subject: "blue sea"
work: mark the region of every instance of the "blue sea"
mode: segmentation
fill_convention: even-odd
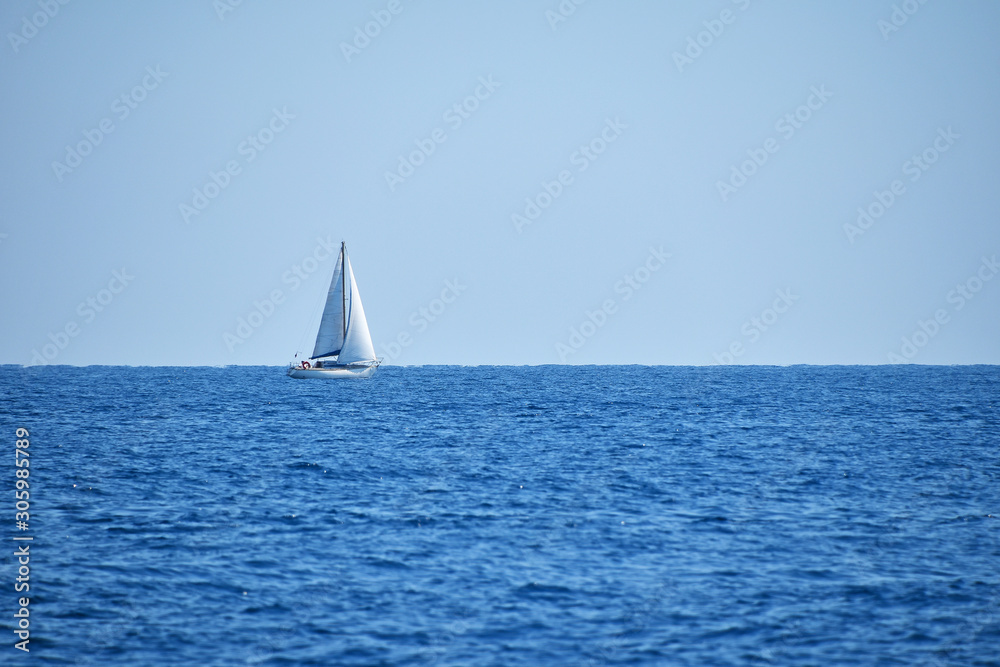
[[[0,470],[6,547],[0,567],[0,664],[121,665],[1000,665],[1000,367],[645,367],[641,366],[383,367],[372,380],[291,380],[277,367],[6,367],[0,368],[0,424],[8,453]],[[14,649],[17,562],[12,537],[26,535],[30,541],[30,654]],[[27,532],[14,528],[15,428],[30,432],[30,523]]]

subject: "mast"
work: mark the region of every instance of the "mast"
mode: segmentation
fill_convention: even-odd
[[[343,340],[346,339],[346,291],[347,286],[346,279],[345,267],[347,259],[346,250],[346,243],[342,241],[342,251],[341,249],[342,260],[341,264],[342,270],[342,310],[342,322]]]

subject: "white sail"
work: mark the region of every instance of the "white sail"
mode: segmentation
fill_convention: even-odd
[[[330,284],[312,356],[308,359],[292,363],[287,370],[289,377],[301,379],[306,378],[368,378],[376,371],[380,363],[376,356],[357,284],[345,245],[342,241],[341,249]]]
[[[316,358],[336,355],[340,353],[344,344],[346,320],[345,313],[344,276],[343,266],[344,256],[343,244],[338,258],[329,289],[314,348],[311,358]]]
[[[360,295],[350,262],[345,253],[346,272],[349,286],[348,292],[349,296],[348,303],[347,331],[338,360],[337,364],[345,364],[376,361],[376,356]]]

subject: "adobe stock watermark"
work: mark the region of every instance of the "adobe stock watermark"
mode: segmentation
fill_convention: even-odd
[[[685,67],[694,63],[725,31],[726,27],[735,23],[738,15],[729,9],[723,9],[717,18],[702,22],[705,29],[687,38],[687,45],[683,52],[677,51],[673,52],[673,59],[679,73],[683,72]],[[732,0],[733,4],[737,5],[741,11],[745,11],[751,6],[751,0]]]
[[[677,584],[672,578],[661,584],[646,598],[628,608],[622,620],[623,631],[603,640],[595,652],[596,656],[585,663],[585,667],[599,667],[614,662],[618,664],[624,664],[631,661],[629,656],[624,654],[624,648],[631,642],[625,637],[629,635],[636,636],[648,627],[651,618],[656,610],[662,606],[664,601],[677,595]]]
[[[7,37],[15,54],[19,52],[20,48],[25,45],[60,12],[60,7],[68,4],[71,0],[39,0],[36,5],[42,10],[32,14],[30,18],[26,15],[22,17],[21,27],[18,33],[8,32]]]
[[[432,666],[437,665],[447,652],[451,644],[459,637],[467,632],[472,626],[464,620],[453,621],[445,625],[441,634],[434,633],[429,641],[431,645],[424,651],[432,653],[427,664]]]
[[[103,620],[93,632],[89,634],[80,650],[80,654],[72,664],[77,665],[93,664],[93,657],[100,651],[117,647],[125,636],[136,629],[141,623],[143,619],[138,607],[130,599],[126,599],[116,605],[118,618]]]
[[[568,356],[576,353],[605,325],[610,317],[619,311],[619,304],[615,298],[608,298],[601,303],[600,307],[592,311],[585,311],[585,318],[580,324],[569,327],[569,336],[566,342],[559,341],[555,343],[555,350],[561,363],[565,363]],[[630,300],[654,274],[665,266],[666,260],[673,256],[664,251],[662,245],[658,248],[649,246],[649,254],[643,263],[617,281],[613,287],[615,294],[620,294],[622,302]]]
[[[899,351],[888,352],[888,362],[894,364],[911,362],[917,355],[920,349],[924,348],[939,333],[941,328],[951,320],[952,314],[959,312],[982,290],[986,283],[992,280],[1000,271],[1000,264],[997,260],[997,254],[989,258],[982,256],[980,265],[974,274],[948,292],[945,298],[947,303],[952,305],[951,313],[945,308],[938,308],[929,319],[916,321],[917,327],[911,335],[902,337]]]
[[[731,166],[730,176],[727,182],[720,180],[715,184],[723,202],[745,185],[748,181],[768,160],[771,156],[779,151],[781,144],[777,138],[769,137],[763,143],[762,148],[752,148],[747,150],[748,159],[737,165]],[[824,85],[810,87],[810,94],[802,105],[778,119],[774,125],[775,130],[780,133],[783,140],[787,142],[812,118],[813,113],[821,109],[833,95]]]
[[[986,661],[976,659],[974,655],[969,655],[967,647],[978,639],[989,643],[995,634],[994,627],[1000,619],[1000,594],[995,594],[985,607],[977,610],[973,613],[965,612],[964,617],[964,623],[953,638],[934,649],[934,656],[931,662],[925,663],[933,667],[947,667],[957,664],[982,664]],[[988,633],[985,639],[979,639],[984,633]],[[992,515],[987,515],[991,518],[997,518]]]
[[[849,242],[853,245],[856,237],[861,236],[881,218],[907,190],[903,180],[897,179],[891,182],[886,190],[882,191],[877,190],[873,192],[874,200],[866,206],[857,208],[858,215],[855,224],[845,223],[843,228]],[[947,129],[937,128],[938,135],[931,144],[918,155],[914,155],[902,165],[901,169],[904,175],[909,177],[910,182],[915,182],[938,161],[941,155],[950,149],[961,135],[955,134],[949,125]]]
[[[790,288],[776,290],[776,296],[770,307],[763,309],[759,316],[752,317],[743,324],[740,331],[747,340],[745,344],[741,338],[731,342],[726,351],[712,354],[717,364],[734,364],[735,360],[746,352],[747,346],[755,343],[761,338],[762,334],[772,328],[800,297],[791,293]]]
[[[254,301],[252,310],[244,317],[237,318],[234,333],[224,332],[222,338],[230,353],[235,352],[237,346],[247,341],[274,313],[279,305],[285,302],[286,294],[281,288],[272,290],[264,299]],[[329,235],[325,239],[317,237],[317,244],[311,253],[284,272],[281,277],[283,284],[290,285],[289,292],[294,292],[319,269],[320,265],[331,257],[339,254],[340,244],[332,241]]]
[[[889,21],[882,19],[878,20],[876,25],[880,31],[885,41],[889,40],[890,34],[899,30],[907,23],[910,17],[917,13],[922,5],[926,4],[928,0],[905,0],[899,5],[895,4],[891,5],[893,10],[889,17]]]
[[[549,24],[553,32],[555,32],[559,23],[565,22],[568,18],[574,14],[578,6],[584,4],[587,0],[561,0],[555,11],[551,10],[546,10],[545,17]]]
[[[295,626],[291,624],[282,624],[275,630],[265,635],[261,632],[247,645],[253,647],[245,660],[245,664],[252,665],[263,664],[269,662],[288,648],[292,643],[296,635]],[[296,607],[301,610],[322,605],[327,605],[338,590],[336,586],[329,586],[303,591],[295,591]]]
[[[363,29],[359,26],[355,27],[353,40],[350,44],[342,41],[339,46],[347,62],[351,63],[351,58],[358,55],[371,44],[371,41],[380,35],[382,30],[390,25],[394,16],[398,15],[405,9],[399,0],[389,0],[385,8],[370,12],[373,20],[364,24]]]
[[[54,362],[60,353],[67,348],[71,340],[81,333],[82,327],[90,324],[113,302],[117,295],[121,294],[130,284],[134,279],[134,275],[129,274],[124,266],[120,271],[116,270],[111,272],[112,277],[108,282],[106,288],[102,288],[94,296],[89,296],[77,306],[76,313],[82,320],[82,325],[75,319],[71,319],[60,329],[56,333],[49,332],[48,337],[51,342],[44,344],[41,348],[41,353],[36,348],[31,349],[32,355],[29,365],[42,365]]]
[[[71,173],[82,164],[85,158],[110,134],[117,128],[111,117],[104,117],[93,129],[87,129],[82,132],[84,138],[73,146],[67,145],[64,162],[53,161],[51,166],[58,181],[62,182],[66,174]],[[151,65],[145,68],[145,74],[139,83],[130,90],[114,100],[109,108],[119,122],[123,121],[147,98],[148,94],[157,88],[169,74],[161,70],[159,64],[154,69]]]
[[[522,213],[512,213],[511,220],[516,232],[521,233],[524,227],[531,224],[539,218],[544,210],[548,209],[574,181],[574,177],[570,170],[561,170],[552,181],[541,181],[541,189],[536,195],[525,198],[525,206]],[[628,126],[617,117],[613,120],[606,119],[604,129],[588,143],[581,146],[569,156],[570,164],[577,167],[577,172],[582,173],[606,151],[609,145],[617,140]]]
[[[384,360],[391,363],[401,355],[404,349],[412,345],[414,335],[422,333],[428,329],[430,325],[443,315],[450,305],[467,289],[467,285],[463,285],[458,277],[451,280],[446,280],[439,296],[433,299],[425,306],[419,308],[411,314],[408,321],[412,330],[400,331],[392,342],[380,346]]]
[[[416,169],[425,163],[428,157],[435,152],[437,145],[444,143],[448,137],[446,132],[440,128],[435,128],[427,138],[413,141],[418,148],[405,156],[400,154],[395,172],[386,170],[384,174],[389,190],[393,193],[397,186],[414,174]],[[501,83],[494,81],[492,73],[486,77],[478,77],[479,85],[475,88],[472,94],[448,108],[442,115],[442,119],[448,124],[452,131],[457,130],[479,108],[480,103],[490,98],[497,88],[501,87]]]
[[[212,5],[220,21],[224,21],[227,14],[231,13],[242,4],[243,0],[213,0]]]
[[[201,187],[195,187],[189,204],[183,201],[179,206],[179,212],[183,221],[189,224],[191,217],[200,215],[221,192],[229,187],[234,177],[242,173],[243,166],[253,162],[275,139],[277,135],[285,131],[290,123],[296,116],[287,111],[287,107],[283,107],[280,111],[275,107],[272,111],[272,116],[266,125],[255,133],[247,136],[245,140],[239,143],[235,149],[238,155],[244,156],[243,165],[236,159],[231,159],[217,172],[209,170],[208,181]]]

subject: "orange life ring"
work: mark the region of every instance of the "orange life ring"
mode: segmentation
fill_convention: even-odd
[[[307,369],[311,368],[311,366],[310,362],[303,360],[301,364],[302,369]]]

